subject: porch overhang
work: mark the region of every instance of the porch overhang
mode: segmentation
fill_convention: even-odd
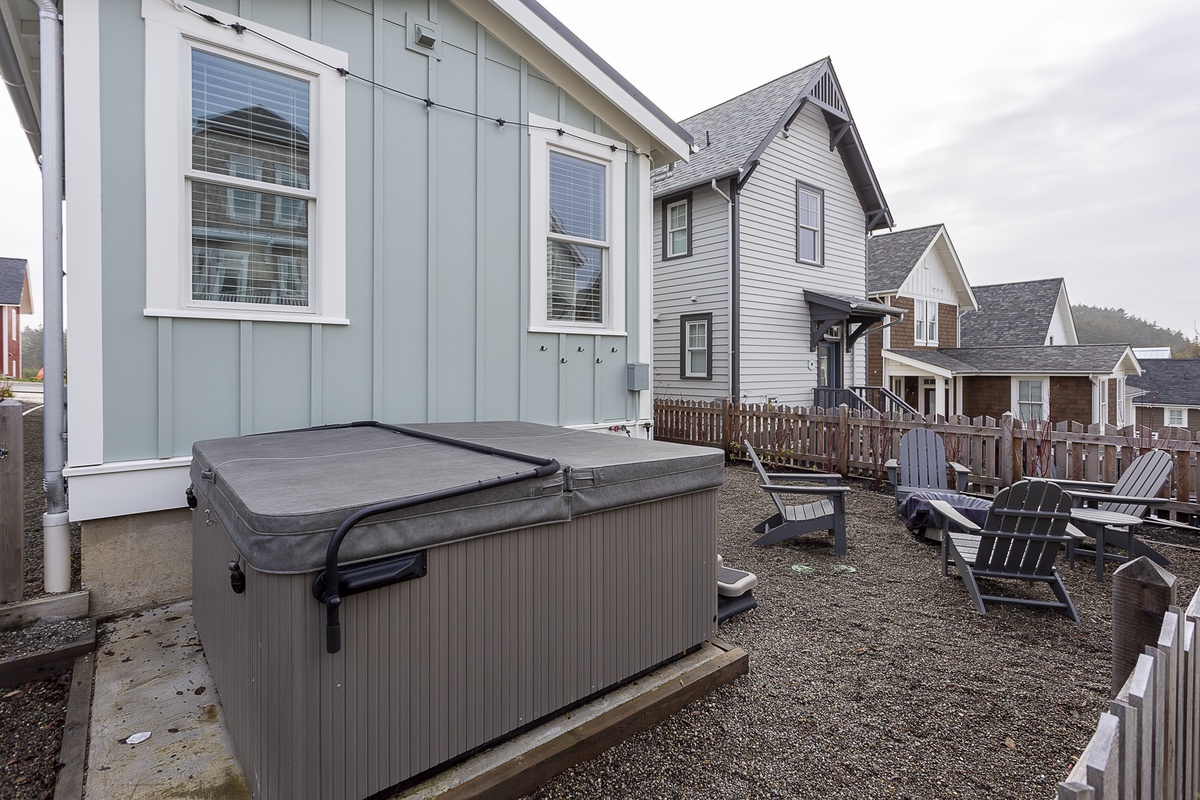
[[[845,333],[844,340],[845,349],[849,350],[860,337],[872,326],[889,316],[902,317],[906,310],[862,298],[817,292],[805,289],[804,298],[809,307],[811,326],[810,349],[815,350],[824,335],[835,325],[844,324]]]
[[[881,352],[883,359],[919,372],[926,373],[931,376],[950,379],[959,374],[952,369],[946,367],[933,364],[927,361],[912,358],[885,349]]]

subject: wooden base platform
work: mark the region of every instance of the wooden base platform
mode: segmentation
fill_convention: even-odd
[[[715,638],[701,646],[699,650],[571,712],[486,751],[394,796],[392,800],[472,799],[501,800],[522,797],[571,766],[593,758],[632,735],[647,729],[713,690],[748,672],[748,656],[745,650]]]

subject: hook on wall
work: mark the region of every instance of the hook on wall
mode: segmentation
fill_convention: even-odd
[[[578,346],[576,351],[581,353],[584,352],[584,348],[582,346]]]
[[[564,356],[564,358],[560,358],[560,362],[561,364],[565,364],[569,362],[567,360]]]
[[[544,345],[543,345],[541,346],[540,346],[539,350],[543,352],[547,351],[548,348]]]

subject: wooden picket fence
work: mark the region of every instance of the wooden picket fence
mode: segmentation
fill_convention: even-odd
[[[758,453],[773,466],[837,472],[845,476],[883,481],[883,464],[898,452],[900,436],[914,427],[928,427],[942,434],[949,459],[970,467],[970,491],[990,495],[1024,477],[1057,477],[1066,479],[1114,482],[1126,465],[1142,452],[1154,448],[1169,450],[1175,465],[1165,496],[1171,498],[1160,513],[1162,517],[1193,525],[1200,524],[1200,443],[1186,430],[1171,427],[1158,431],[1130,426],[1122,428],[1101,424],[1086,426],[1072,422],[1024,426],[1009,413],[1000,419],[888,414],[851,410],[844,405],[834,409],[791,407],[723,401],[690,401],[659,397],[654,401],[655,437],[662,440],[712,446],[739,458],[743,442],[748,440]]]
[[[1200,589],[1184,612],[1173,605],[1165,616],[1156,646],[1147,646],[1107,712],[1102,712],[1095,734],[1065,780],[1058,784],[1057,800],[1182,800],[1200,797],[1200,639]]]

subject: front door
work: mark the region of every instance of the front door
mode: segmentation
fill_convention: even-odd
[[[817,346],[817,404],[824,408],[836,408],[841,401],[840,392],[823,390],[836,389],[841,389],[841,342],[819,342]]]

